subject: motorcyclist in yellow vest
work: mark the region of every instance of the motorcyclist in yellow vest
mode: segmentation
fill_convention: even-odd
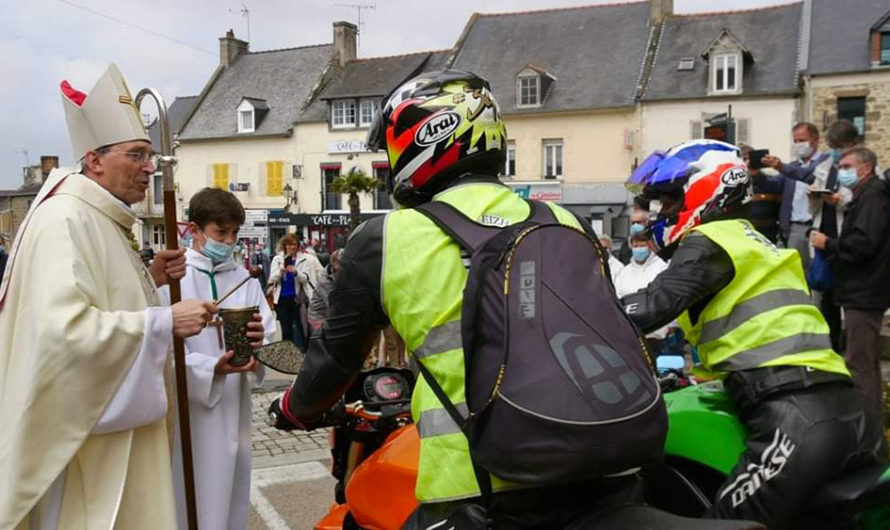
[[[367,140],[370,147],[386,149],[391,169],[388,186],[400,209],[362,224],[352,234],[341,258],[340,268],[329,298],[329,316],[321,331],[313,336],[298,378],[281,400],[281,416],[300,427],[311,427],[337,400],[359,371],[380,330],[391,323],[404,340],[407,348],[434,375],[455,405],[464,403],[464,369],[460,330],[462,292],[468,276],[459,246],[430,220],[411,208],[430,200],[447,202],[470,218],[487,225],[504,226],[530,218],[530,205],[496,178],[505,164],[506,130],[496,101],[486,81],[473,74],[454,70],[422,74],[395,89],[385,101]],[[406,528],[460,527],[461,510],[481,495],[470,459],[467,439],[422,378],[413,392],[412,411],[421,439],[416,494],[421,506],[408,522]],[[632,475],[536,489],[516,489],[493,477],[494,502],[491,512],[496,528],[563,528],[596,505],[636,499],[638,478]],[[583,224],[569,211],[549,203],[558,221],[579,228]]]
[[[660,212],[649,226],[652,243],[671,264],[646,288],[622,299],[627,312],[644,331],[655,330],[677,318],[690,343],[697,346],[703,368],[722,379],[742,421],[749,430],[745,452],[713,501],[710,516],[756,520],[773,529],[787,528],[818,487],[849,469],[874,462],[881,431],[869,424],[843,359],[831,349],[828,325],[811,299],[798,253],[778,248],[744,219],[745,206],[750,196],[750,179],[735,146],[711,140],[698,140],[677,145],[666,152],[656,152],[640,165],[627,182],[628,189],[661,204]]]

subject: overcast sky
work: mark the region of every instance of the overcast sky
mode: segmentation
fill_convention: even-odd
[[[156,87],[169,102],[177,96],[198,94],[218,62],[218,39],[231,27],[238,38],[247,39],[248,19],[240,13],[245,7],[249,12],[250,49],[256,51],[332,42],[332,22],[340,19],[356,22],[358,9],[341,4],[376,4],[375,9],[363,9],[359,56],[368,57],[452,47],[473,12],[505,12],[606,2],[599,0],[448,0],[436,2],[425,0],[157,0],[0,0],[0,188],[18,187],[22,182],[22,169],[27,160],[36,165],[43,154],[59,155],[64,166],[74,163],[58,89],[61,79],[68,79],[73,86],[87,92],[110,62],[118,63],[133,93],[146,86]],[[754,7],[787,2],[782,0],[675,0],[675,11],[681,13]]]

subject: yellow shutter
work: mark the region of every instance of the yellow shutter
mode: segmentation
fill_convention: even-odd
[[[283,161],[270,161],[266,163],[266,196],[283,196],[283,186],[284,182],[283,175]]]
[[[219,164],[213,164],[213,183],[214,187],[225,190],[228,190],[229,180],[229,164],[225,163],[221,163]]]

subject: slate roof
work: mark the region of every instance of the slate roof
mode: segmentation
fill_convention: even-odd
[[[248,53],[239,56],[232,66],[222,70],[179,135],[179,140],[189,140],[276,135],[288,135],[297,121],[302,107],[331,61],[333,49],[331,44]],[[237,122],[236,109],[244,97],[263,99],[268,103],[269,111],[253,133],[237,133]]]
[[[352,97],[381,97],[386,95],[401,82],[424,71],[434,70],[442,67],[451,50],[424,52],[394,56],[358,59],[345,65],[340,75],[329,83],[322,94],[321,99],[332,99]]]
[[[812,0],[812,19],[810,37],[810,51],[807,74],[822,74],[866,71],[871,70],[870,28],[880,20],[890,9],[889,0]]]
[[[634,96],[648,42],[648,3],[636,2],[514,13],[473,15],[456,47],[456,59],[452,63],[453,68],[475,72],[488,80],[504,114],[517,114],[621,107],[634,105]],[[516,74],[530,63],[557,78],[539,108],[516,108]]]
[[[198,97],[198,96],[176,97],[167,110],[168,119],[170,123],[171,135],[175,136],[183,126],[185,121],[192,109]],[[148,132],[153,147],[156,151],[160,151],[160,129],[156,120],[148,128]]]
[[[754,62],[745,61],[741,97],[774,94],[793,94],[799,92],[797,73],[797,55],[802,3],[797,3],[743,11],[669,16],[665,21],[648,84],[642,99],[646,101],[672,99],[685,99],[704,98],[708,96],[709,64],[702,58],[702,54],[726,28],[750,54]],[[695,58],[694,69],[690,71],[678,71],[678,64],[682,58]]]
[[[362,58],[347,63],[344,67],[334,69],[328,74],[324,88],[299,117],[297,122],[326,122],[328,118],[328,101],[332,99],[353,98],[382,98],[400,83],[421,72],[443,68],[452,50],[439,50],[384,57]]]

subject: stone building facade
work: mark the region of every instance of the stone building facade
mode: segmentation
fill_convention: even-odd
[[[890,165],[890,71],[885,72],[845,76],[836,76],[814,79],[812,83],[812,117],[823,129],[839,118],[839,101],[861,99],[864,103],[864,144],[874,151],[884,168]]]

